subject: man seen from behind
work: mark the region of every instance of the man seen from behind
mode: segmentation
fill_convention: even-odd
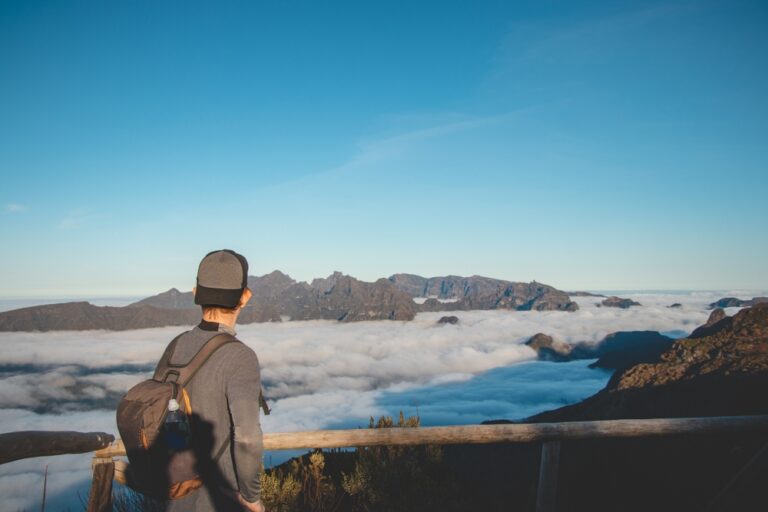
[[[169,501],[167,507],[169,512],[204,511],[242,511],[265,512],[260,497],[260,478],[263,468],[262,457],[263,445],[259,414],[261,388],[259,362],[253,350],[241,342],[231,342],[218,348],[198,371],[186,386],[192,408],[191,439],[198,452],[198,471],[204,485],[182,498]],[[194,294],[195,303],[202,306],[202,319],[199,325],[179,337],[170,357],[171,365],[186,365],[211,338],[223,333],[234,335],[238,316],[253,294],[247,287],[248,263],[244,257],[231,250],[218,250],[210,253],[200,262]]]

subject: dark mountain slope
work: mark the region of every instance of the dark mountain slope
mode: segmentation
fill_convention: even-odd
[[[0,331],[37,331],[102,329],[111,330],[125,330],[176,325],[190,325],[198,321],[200,316],[199,309],[162,309],[146,305],[122,307],[98,307],[83,301],[39,306],[0,313]]]
[[[654,362],[636,365],[616,373],[604,390],[580,403],[538,415],[531,418],[536,421],[564,421],[597,419],[755,414],[768,412],[768,308],[768,304],[760,304],[723,319],[710,326],[712,333],[707,336],[678,340]]]

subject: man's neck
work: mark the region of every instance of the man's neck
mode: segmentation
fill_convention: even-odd
[[[235,337],[237,334],[233,328],[228,325],[215,322],[211,322],[203,319],[198,325],[198,328],[207,331],[212,332],[227,333]]]
[[[222,313],[216,310],[206,310],[203,314],[203,320],[210,322],[219,324],[228,328],[229,330],[234,331],[237,318],[237,313],[228,314]]]

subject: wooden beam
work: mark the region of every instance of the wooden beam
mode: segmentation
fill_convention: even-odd
[[[559,467],[561,441],[549,441],[542,444],[542,447],[537,495],[536,512],[555,512],[556,508],[557,487]]]
[[[89,496],[87,512],[112,512],[112,484],[115,472],[115,466],[113,461],[109,460],[107,461],[100,461],[93,465],[93,476]]]
[[[374,446],[435,445],[454,444],[477,444],[519,442],[545,442],[549,441],[603,438],[626,438],[679,435],[740,433],[749,431],[768,432],[768,415],[753,416],[615,420],[576,422],[520,424],[482,425],[436,427],[336,430],[283,433],[265,433],[263,441],[265,450],[280,450]],[[96,452],[97,457],[125,456],[123,442],[119,441],[104,449]]]
[[[113,435],[99,432],[85,433],[65,431],[54,432],[46,431],[24,431],[0,434],[0,464],[26,458],[74,453],[84,453],[102,449],[115,440]]]

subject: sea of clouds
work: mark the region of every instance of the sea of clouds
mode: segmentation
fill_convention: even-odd
[[[490,419],[517,419],[581,400],[602,388],[611,374],[586,367],[590,361],[555,363],[535,361],[535,353],[523,343],[540,331],[564,342],[598,342],[609,333],[621,330],[655,330],[677,337],[686,335],[709,317],[708,304],[727,294],[750,299],[755,293],[700,292],[672,294],[632,294],[643,306],[626,310],[598,307],[599,298],[577,297],[581,309],[576,313],[554,312],[470,311],[448,313],[459,317],[458,325],[437,325],[437,320],[446,313],[422,313],[410,322],[375,321],[343,324],[329,321],[313,321],[239,325],[238,337],[253,348],[259,356],[266,393],[274,412],[261,422],[266,432],[366,426],[370,416],[419,414],[424,425],[471,424]],[[27,430],[64,430],[117,432],[114,420],[114,405],[130,386],[148,377],[166,344],[179,332],[176,327],[117,332],[101,331],[33,333],[0,333],[0,432]],[[43,469],[49,463],[48,495],[56,508],[80,509],[77,493],[88,493],[90,455],[30,459],[0,466],[0,511],[38,508]],[[666,307],[681,302],[682,308]]]

